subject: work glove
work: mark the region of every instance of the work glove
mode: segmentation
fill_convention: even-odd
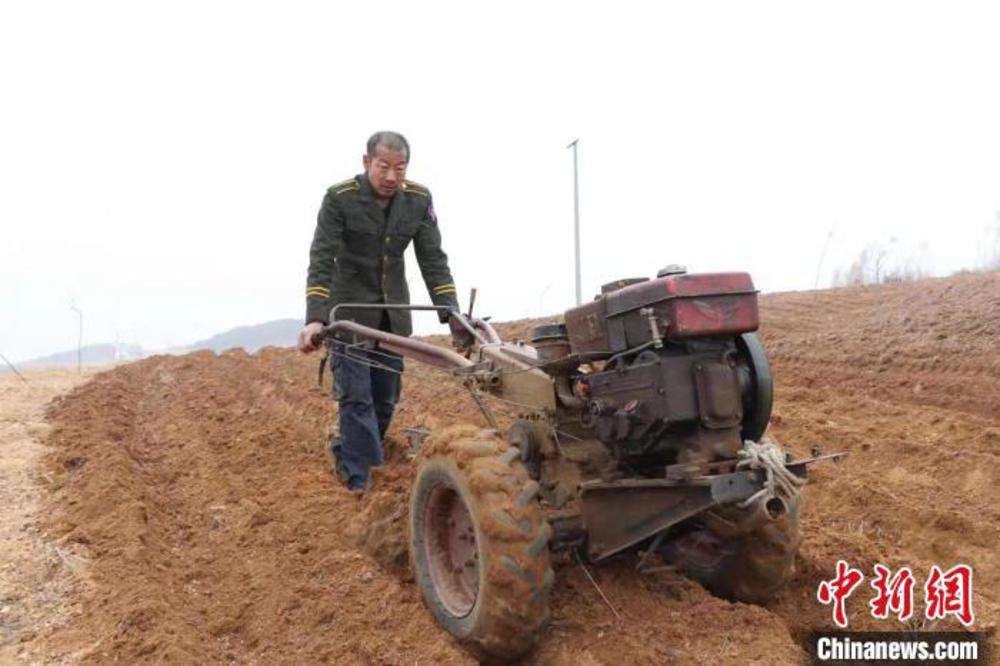
[[[461,351],[471,348],[474,342],[473,336],[462,324],[457,317],[451,316],[452,312],[448,313],[448,323],[451,334],[452,342],[452,346]]]
[[[437,312],[440,324],[447,324],[450,320],[453,313],[459,313],[459,308],[455,305],[448,305],[446,310],[438,310]]]

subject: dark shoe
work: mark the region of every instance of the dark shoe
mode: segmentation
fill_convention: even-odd
[[[333,437],[327,449],[328,455],[333,473],[337,476],[338,480],[350,491],[362,492],[366,490],[366,484],[351,476],[340,459],[340,447],[339,438]]]
[[[327,447],[327,455],[331,470],[343,484],[347,485],[349,476],[340,458],[340,447],[339,438],[335,436],[330,441]]]

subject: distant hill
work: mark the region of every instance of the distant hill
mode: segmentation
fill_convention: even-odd
[[[143,358],[146,354],[141,346],[128,344],[101,343],[82,347],[80,357],[83,365],[93,365],[127,361]],[[20,370],[29,370],[46,368],[69,367],[76,366],[78,362],[78,354],[77,349],[71,350],[16,363],[16,367]],[[0,372],[9,372],[9,368],[5,365],[1,365]]]
[[[191,344],[169,350],[172,353],[182,353],[199,350],[210,350],[218,352],[233,348],[241,348],[250,353],[254,352],[263,347],[270,346],[287,347],[296,345],[298,334],[302,327],[302,321],[298,319],[280,319],[254,325],[237,327]]]
[[[104,343],[83,346],[82,351],[82,363],[87,366],[140,359],[157,353],[180,354],[200,350],[219,352],[233,348],[242,348],[250,354],[266,346],[286,347],[295,345],[302,323],[300,319],[280,319],[259,324],[237,327],[190,344],[163,350],[145,350],[140,345]],[[77,363],[77,350],[73,349],[49,355],[15,363],[19,370],[66,367],[74,367]],[[0,373],[11,372],[5,364],[0,363]]]

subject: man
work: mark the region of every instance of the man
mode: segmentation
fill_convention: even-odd
[[[410,303],[403,256],[411,241],[432,303],[458,310],[457,292],[441,244],[441,238],[429,189],[404,179],[410,156],[409,144],[401,134],[383,131],[370,136],[363,159],[364,173],[330,187],[323,201],[311,247],[306,294],[306,324],[299,336],[298,347],[304,354],[315,350],[313,338],[328,321],[331,308],[340,303]],[[402,358],[369,345],[354,344],[352,340],[335,340],[333,348],[334,395],[339,404],[339,434],[331,443],[335,471],[343,483],[351,490],[366,490],[370,477],[369,467],[383,463],[382,441],[389,426],[401,388]],[[413,332],[410,313],[404,310],[338,309],[336,317],[407,337]],[[449,321],[448,313],[442,313],[441,323]]]

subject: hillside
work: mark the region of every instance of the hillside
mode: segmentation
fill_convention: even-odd
[[[302,320],[296,319],[280,319],[259,324],[237,327],[176,349],[171,349],[174,353],[190,351],[207,350],[218,352],[238,348],[251,353],[268,346],[285,347],[294,346],[299,332],[302,327]]]
[[[19,371],[27,371],[47,368],[70,367],[76,367],[79,361],[84,365],[101,365],[138,359],[146,356],[144,351],[139,345],[104,343],[83,346],[79,351],[74,349],[15,363]],[[0,365],[0,373],[10,372],[10,368],[5,365]]]
[[[252,353],[266,346],[287,347],[294,346],[303,322],[297,319],[280,319],[259,324],[236,327],[190,344],[171,348],[161,353],[180,354],[202,350],[220,352],[230,349],[240,349]],[[158,353],[143,349],[140,345],[128,344],[101,343],[83,346],[82,351],[82,365],[102,365],[140,359]],[[27,371],[47,368],[76,367],[78,360],[77,350],[73,349],[15,363],[19,370]],[[0,365],[0,373],[11,372],[7,365]]]

